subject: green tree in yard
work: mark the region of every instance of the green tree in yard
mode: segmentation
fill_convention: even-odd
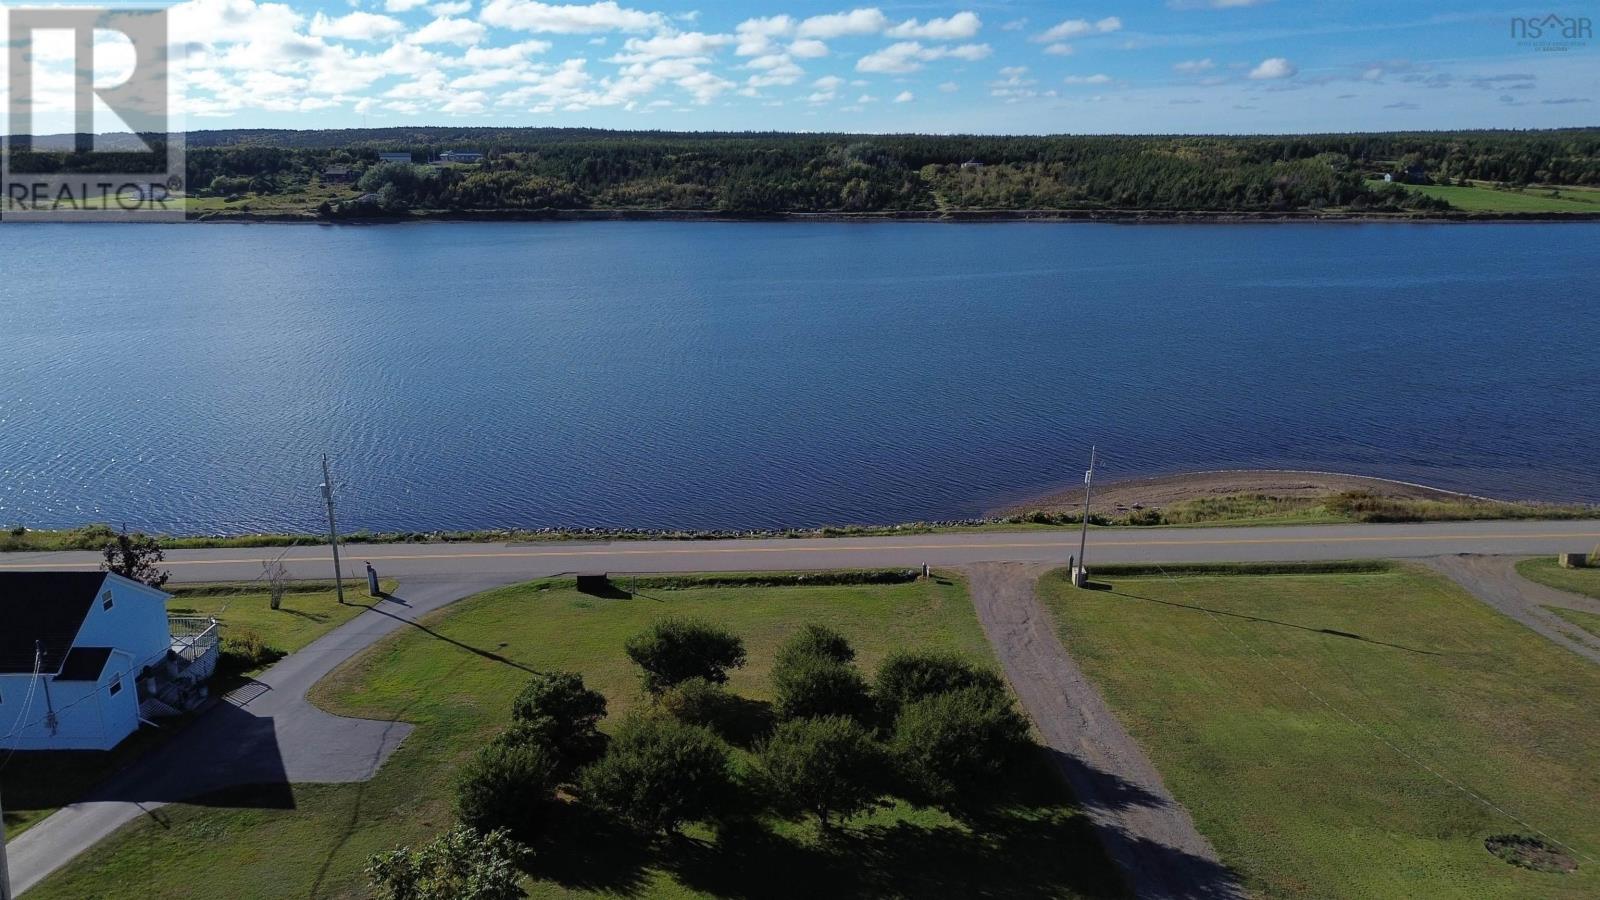
[[[772,798],[776,807],[786,813],[808,813],[816,816],[824,830],[830,827],[835,818],[847,818],[875,807],[883,796],[889,767],[886,752],[877,744],[864,726],[847,717],[833,716],[783,722],[758,752],[758,780]]]
[[[370,858],[365,871],[379,900],[515,900],[524,896],[519,884],[519,867],[528,851],[502,831],[479,832],[464,826],[459,826],[417,849],[405,847],[377,854]]]
[[[925,651],[899,651],[891,654],[883,660],[877,671],[875,687],[878,698],[889,711],[897,710],[905,704],[958,689],[977,687],[1004,696],[1004,686],[1001,677],[991,670],[976,666],[960,655],[949,652]]]
[[[644,833],[670,833],[687,821],[702,820],[716,813],[730,796],[733,786],[728,751],[722,741],[707,728],[685,724],[664,716],[634,715],[622,722],[605,756],[584,771],[580,784],[585,799]]]
[[[802,629],[785,641],[776,653],[776,666],[780,667],[791,664],[805,657],[819,657],[843,664],[852,663],[855,658],[855,652],[845,637],[835,630],[826,626],[812,623],[805,625]]]
[[[947,806],[966,807],[981,805],[1029,743],[1028,725],[1004,694],[976,686],[940,693],[903,705],[894,727],[890,745],[903,781],[923,800]]]
[[[128,533],[124,531],[119,533],[102,548],[102,569],[156,588],[162,587],[170,578],[171,572],[160,569],[160,564],[164,559],[164,553],[157,539],[141,532]]]
[[[555,750],[537,746],[522,746],[493,743],[482,748],[458,773],[456,791],[456,811],[463,825],[482,831],[504,829],[522,838],[533,836],[543,824],[553,802],[560,760]]]
[[[547,746],[561,756],[563,772],[568,772],[597,758],[604,751],[605,739],[597,724],[606,715],[607,701],[602,694],[586,687],[580,674],[569,672],[553,672],[534,675],[513,702],[513,724],[499,739],[503,743]]]
[[[853,666],[818,656],[802,656],[785,665],[775,667],[773,675],[775,715],[782,721],[821,716],[843,716],[862,722],[870,721],[875,710],[869,686],[865,679]]]
[[[627,641],[625,649],[631,660],[643,670],[645,688],[654,695],[691,678],[701,678],[716,684],[726,683],[728,670],[741,667],[747,659],[742,640],[725,629],[698,620],[668,619],[657,623]]]

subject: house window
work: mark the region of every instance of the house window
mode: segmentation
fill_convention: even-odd
[[[111,684],[108,693],[109,696],[115,696],[122,691],[122,680],[120,676]]]
[[[111,610],[113,606],[113,595],[111,591],[107,591],[102,594],[102,606],[104,610]]]

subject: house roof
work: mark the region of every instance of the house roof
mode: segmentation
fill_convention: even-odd
[[[36,642],[40,642],[43,652],[42,672],[55,673],[60,669],[107,576],[102,572],[59,572],[21,571],[0,573],[0,674],[30,673],[34,670]]]
[[[73,647],[67,654],[59,672],[56,676],[55,681],[82,681],[97,682],[104,670],[106,662],[113,649],[108,647]]]

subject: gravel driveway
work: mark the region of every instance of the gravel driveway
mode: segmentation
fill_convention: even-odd
[[[1190,816],[1165,789],[1161,777],[1063,647],[1052,620],[1035,595],[1035,583],[1048,566],[1020,563],[984,563],[965,566],[978,617],[1013,687],[1061,771],[1135,895],[1144,898],[1240,898],[1245,896],[1233,873],[1221,863],[1209,842],[1197,831]]]

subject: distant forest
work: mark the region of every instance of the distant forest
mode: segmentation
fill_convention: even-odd
[[[1444,211],[1448,204],[1376,178],[1439,184],[1485,182],[1497,185],[1600,185],[1600,129],[1253,136],[977,136],[628,132],[581,129],[463,128],[386,128],[330,131],[248,130],[198,132],[187,135],[190,194],[200,196],[277,195],[327,183],[348,183],[348,199],[323,199],[317,211],[326,216],[442,210],[675,209],[736,214],[996,210],[1311,211]],[[471,165],[427,166],[443,150],[483,153],[483,161]],[[378,162],[383,153],[409,152],[415,165]],[[59,164],[71,168],[73,157],[62,153]]]

